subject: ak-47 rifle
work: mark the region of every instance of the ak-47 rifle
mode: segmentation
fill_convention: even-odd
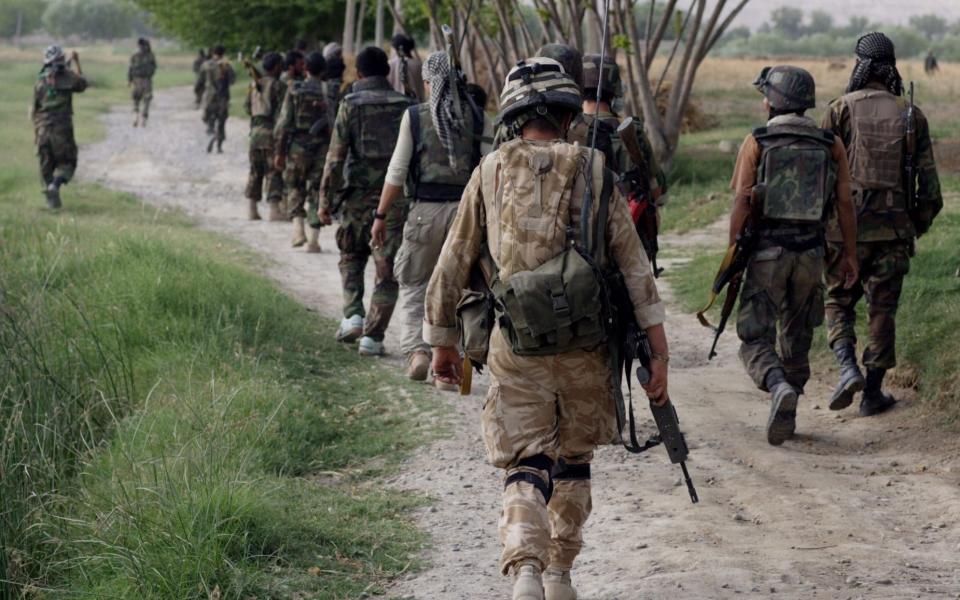
[[[764,184],[758,184],[752,189],[750,201],[750,212],[737,236],[734,244],[729,247],[711,287],[711,294],[708,303],[697,313],[697,317],[702,325],[714,330],[715,334],[708,360],[716,356],[716,349],[719,339],[736,304],[742,282],[742,278],[750,257],[754,251],[758,237],[759,227],[766,188]],[[711,325],[705,315],[725,287],[729,288],[721,312],[721,318],[717,326]]]
[[[906,146],[905,158],[906,180],[908,203],[908,211],[912,215],[916,209],[916,119],[914,99],[914,82],[911,80],[909,88],[909,102],[906,114],[905,146]]]
[[[443,35],[449,64],[449,91],[452,100],[454,127],[461,130],[465,125],[465,120],[462,108],[464,100],[462,93],[462,69],[457,51],[458,47],[452,28],[445,24],[441,27]],[[448,159],[451,166],[455,165],[458,159],[453,143],[448,150]]]
[[[657,264],[657,255],[659,250],[658,239],[657,209],[651,194],[649,165],[638,141],[638,132],[633,118],[628,118],[621,123],[617,130],[618,135],[633,162],[634,168],[620,176],[620,184],[631,203],[636,203],[639,216],[636,226],[655,277],[659,277],[662,270]]]
[[[239,57],[243,65],[247,71],[257,91],[262,91],[261,83],[262,75],[251,59],[256,60],[262,48],[259,45],[254,51],[250,58],[246,57],[241,53],[240,53]]]

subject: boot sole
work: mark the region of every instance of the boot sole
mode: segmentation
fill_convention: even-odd
[[[785,422],[776,420],[776,416],[782,413],[795,412],[798,404],[798,395],[795,390],[781,396],[779,400],[772,405],[770,414],[767,425],[767,439],[769,444],[776,446],[782,445],[788,439],[793,436],[795,429],[795,420]]]
[[[850,406],[853,402],[855,394],[860,392],[864,389],[865,381],[861,378],[850,381],[843,389],[840,393],[831,398],[829,409],[835,411],[844,409]]]
[[[860,408],[859,413],[861,417],[869,417],[874,416],[885,413],[891,409],[898,403],[894,400],[887,404],[882,404],[879,408],[870,410],[864,410],[862,403]]]
[[[336,337],[337,341],[345,343],[352,343],[357,341],[362,335],[362,329],[354,329],[348,331],[341,336],[339,332]]]

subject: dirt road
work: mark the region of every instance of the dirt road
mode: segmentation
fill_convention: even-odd
[[[764,395],[755,390],[738,363],[734,334],[725,335],[717,360],[707,363],[708,336],[691,315],[679,313],[672,302],[667,330],[672,348],[671,387],[693,454],[690,465],[702,502],[692,506],[678,474],[659,448],[637,459],[614,447],[600,449],[594,467],[594,510],[586,535],[586,547],[573,575],[582,600],[624,600],[674,598],[959,598],[960,587],[960,441],[920,424],[917,406],[907,398],[891,413],[874,419],[858,419],[854,408],[837,414],[825,409],[830,374],[812,380],[799,409],[798,436],[778,449],[766,445],[763,432],[767,409]],[[263,270],[300,301],[323,314],[339,318],[340,292],[332,228],[323,229],[323,255],[310,255],[290,248],[288,224],[246,221],[242,194],[246,170],[246,122],[231,118],[224,155],[206,155],[202,129],[188,88],[156,93],[154,113],[148,130],[132,129],[129,112],[119,109],[106,117],[107,139],[81,152],[82,177],[137,194],[150,205],[181,208],[207,228],[238,239],[263,256]],[[390,595],[424,600],[509,598],[509,583],[497,574],[497,522],[501,474],[485,463],[478,426],[481,395],[465,398],[447,395],[455,414],[454,435],[419,451],[388,485],[434,496],[438,501],[417,516],[434,541],[426,569],[396,584]],[[664,239],[664,248],[690,248],[679,240]]]

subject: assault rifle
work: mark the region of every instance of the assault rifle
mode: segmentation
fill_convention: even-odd
[[[905,159],[907,196],[908,198],[908,210],[911,215],[915,213],[916,207],[916,119],[914,99],[914,82],[912,80],[909,87],[909,102],[906,114],[906,126],[905,141],[906,151]]]
[[[465,126],[465,117],[463,113],[462,106],[464,99],[462,95],[462,71],[459,56],[457,51],[459,47],[456,42],[453,30],[447,25],[443,25],[442,30],[449,66],[449,91],[451,95],[455,128],[461,128]],[[456,164],[458,158],[454,150],[455,146],[452,143],[448,151],[448,160],[451,167]]]
[[[261,84],[262,75],[251,59],[256,60],[260,54],[261,48],[259,45],[254,51],[250,58],[246,57],[241,53],[240,53],[239,57],[243,65],[247,71],[257,91],[262,91]]]
[[[764,184],[757,184],[752,191],[750,201],[750,212],[737,236],[734,244],[729,247],[711,287],[711,293],[708,303],[696,315],[702,325],[714,330],[715,334],[708,358],[710,360],[716,356],[716,349],[719,339],[736,304],[742,282],[743,274],[756,245],[766,189]],[[704,315],[713,305],[725,287],[729,288],[721,312],[721,318],[717,326],[712,326]]]
[[[633,118],[628,118],[621,123],[617,130],[618,135],[634,164],[634,168],[620,176],[620,182],[631,203],[637,203],[639,217],[636,226],[655,277],[659,277],[663,269],[657,266],[657,255],[659,250],[658,239],[657,209],[652,197],[650,187],[650,169],[638,141],[638,133]]]

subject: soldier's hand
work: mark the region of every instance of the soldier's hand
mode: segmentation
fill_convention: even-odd
[[[444,383],[459,385],[462,377],[462,369],[463,363],[459,352],[457,348],[453,346],[446,346],[442,347],[433,347],[432,370],[436,379]]]
[[[654,359],[650,361],[650,381],[643,387],[652,404],[659,407],[665,405],[669,399],[668,388],[668,364],[659,360]]]
[[[372,243],[375,248],[379,248],[384,246],[386,241],[386,236],[387,228],[385,219],[374,219],[371,235],[372,235]]]
[[[332,216],[327,208],[323,207],[319,207],[317,211],[317,218],[325,225],[331,225],[333,221]]]
[[[840,273],[843,283],[845,289],[849,289],[854,286],[859,279],[859,264],[856,256],[845,253],[841,256]]]
[[[275,170],[279,171],[283,171],[285,167],[285,157],[281,155],[277,155],[274,159],[274,166]]]

